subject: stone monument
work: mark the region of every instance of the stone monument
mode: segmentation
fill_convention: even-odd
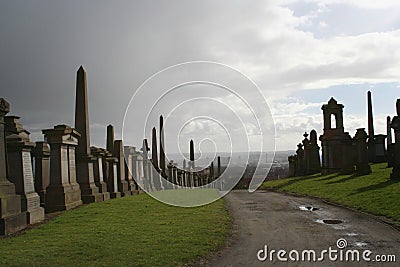
[[[99,202],[103,201],[103,194],[99,193],[99,189],[94,182],[93,162],[97,159],[91,155],[90,146],[89,120],[88,113],[87,83],[86,74],[82,66],[81,66],[77,72],[76,89],[75,123],[75,129],[81,134],[76,151],[76,168],[77,182],[79,183],[81,191],[83,203]]]
[[[310,131],[310,140],[305,150],[305,154],[307,158],[306,165],[306,174],[309,175],[322,172],[321,171],[321,167],[320,156],[319,152],[320,148],[317,143],[317,134],[315,130]]]
[[[44,210],[40,205],[40,196],[35,192],[31,154],[31,150],[36,145],[30,141],[29,137],[30,133],[24,129],[19,121],[19,117],[15,116],[7,116],[5,119],[5,131],[7,147],[8,168],[11,182],[15,184],[16,193],[21,196],[21,211],[26,212],[28,224],[34,224],[40,221],[44,220]]]
[[[123,144],[122,140],[115,140],[114,143],[114,147],[113,156],[117,158],[118,162],[117,163],[117,175],[118,191],[121,192],[121,196],[127,196],[132,195],[132,193],[129,189],[129,187],[128,183],[125,179],[125,162]]]
[[[364,128],[359,128],[356,133],[354,137],[355,150],[356,158],[356,171],[357,175],[365,175],[371,173],[371,169],[368,163],[369,161],[368,156],[367,143],[366,141],[368,137],[367,133],[366,133]]]
[[[38,194],[40,198],[40,203],[43,208],[45,205],[45,199],[46,189],[50,183],[50,148],[46,142],[36,142],[35,147],[32,152],[35,159],[35,177],[34,181],[35,185],[35,190]]]
[[[51,129],[47,129],[42,131],[45,136],[45,139],[50,146],[50,183],[46,190],[45,208],[46,212],[52,212],[72,209],[82,204],[80,187],[76,180],[75,146],[77,146],[80,135],[76,130],[66,125],[58,125]]]
[[[27,227],[27,219],[26,212],[21,212],[21,197],[15,193],[15,185],[8,180],[8,172],[6,147],[5,136],[5,123],[4,118],[6,114],[10,111],[10,106],[8,102],[4,99],[0,97],[0,204],[1,202],[0,211],[0,235],[8,235],[16,232],[23,229]]]
[[[343,110],[344,106],[342,104],[338,104],[334,98],[331,98],[328,103],[322,106],[324,122],[324,133],[320,136],[320,140],[322,143],[322,173],[323,175],[337,172],[347,174],[352,173],[354,170],[353,152],[352,145],[352,140],[350,136],[347,132],[344,132],[343,119]],[[333,121],[336,125],[331,125]]]
[[[394,151],[393,168],[390,177],[392,179],[400,179],[400,99],[397,99],[396,104],[396,109],[397,115],[392,118],[391,125],[390,125],[393,130],[394,128],[394,135],[395,139],[394,146]]]
[[[95,185],[99,188],[99,193],[101,193],[103,197],[103,201],[111,199],[110,198],[110,194],[107,189],[107,185],[104,179],[103,162],[106,151],[100,148],[95,147],[91,147],[91,153],[95,159],[94,158],[93,165],[93,171],[94,181]]]

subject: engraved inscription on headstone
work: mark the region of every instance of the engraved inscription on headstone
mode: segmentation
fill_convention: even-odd
[[[25,193],[35,192],[34,191],[33,175],[31,161],[31,156],[30,152],[23,151],[22,153],[23,165],[24,185],[24,189]]]

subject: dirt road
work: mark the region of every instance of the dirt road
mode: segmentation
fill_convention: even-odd
[[[398,266],[400,259],[400,232],[385,223],[380,222],[369,216],[325,203],[319,200],[301,197],[297,197],[266,191],[258,191],[252,194],[245,191],[234,191],[227,194],[226,199],[234,217],[234,232],[229,246],[201,264],[208,266],[321,266]],[[388,259],[391,255],[395,255],[397,263],[376,263],[375,256],[379,254]],[[347,252],[348,259],[352,260],[352,252],[348,250],[358,250],[360,262],[345,262]],[[317,262],[307,261],[314,258],[312,253],[304,252],[304,250],[315,250]],[[285,250],[286,254],[280,254],[282,260],[286,258],[287,262],[278,260],[277,255],[278,250]],[[338,257],[337,261],[329,260],[329,248],[338,252],[331,251],[331,258]],[[298,259],[302,259],[303,253],[305,261],[295,261],[297,256],[296,251],[300,254]],[[323,250],[328,250],[323,254],[324,260],[318,261]],[[267,246],[267,258],[263,261],[258,260],[265,258],[265,246]],[[340,250],[336,241],[341,238],[345,239],[339,244]],[[371,262],[363,261],[363,253]],[[276,250],[273,254],[273,260],[270,259],[271,250]],[[343,261],[340,261],[340,254],[343,254]],[[366,250],[371,250],[370,256]]]

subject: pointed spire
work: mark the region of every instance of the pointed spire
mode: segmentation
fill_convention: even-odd
[[[368,134],[370,139],[373,139],[374,137],[374,131],[373,116],[372,103],[372,99],[371,92],[369,91],[367,92],[368,110]]]
[[[190,143],[190,164],[193,169],[195,168],[194,159],[194,142],[191,138]]]
[[[154,127],[153,126],[152,133],[152,161],[154,168],[158,171],[159,171],[158,160],[157,142],[156,132],[156,128]]]
[[[81,65],[77,72],[76,87],[76,92],[75,115],[75,129],[81,134],[76,151],[77,154],[82,155],[90,155],[90,135],[89,128],[88,105],[87,82],[86,73]]]
[[[164,143],[164,132],[163,121],[163,117],[161,114],[159,121],[160,126],[159,124],[160,130],[159,128],[160,136],[160,145],[159,143],[160,151],[160,155],[159,166],[162,172],[165,172],[166,168],[165,156]]]
[[[114,149],[114,129],[112,125],[111,124],[107,126],[107,134],[106,149],[111,153],[113,153]]]

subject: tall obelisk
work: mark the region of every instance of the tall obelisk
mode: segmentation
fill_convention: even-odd
[[[160,131],[159,145],[160,149],[159,164],[160,172],[163,177],[166,177],[166,160],[165,151],[164,134],[163,117],[161,114],[159,122],[160,123],[159,128],[160,126],[159,133]]]
[[[372,98],[371,93],[369,90],[367,93],[367,98],[368,118],[368,143],[367,141],[368,149],[368,156],[369,162],[375,162],[376,158],[375,136],[374,133],[373,115],[372,106]]]
[[[103,201],[103,195],[99,192],[99,188],[94,184],[93,161],[97,159],[90,154],[90,136],[89,127],[88,108],[87,85],[86,73],[82,66],[81,66],[77,72],[76,89],[75,123],[75,129],[81,134],[76,151],[76,169],[77,181],[80,185],[83,203],[99,202]]]

